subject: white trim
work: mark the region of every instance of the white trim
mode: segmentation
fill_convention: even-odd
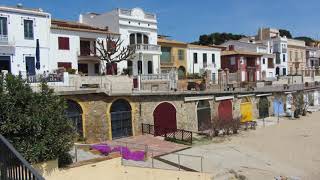
[[[247,94],[243,95],[237,95],[238,98],[247,97],[255,96],[255,94]]]
[[[260,94],[256,95],[257,97],[268,96],[272,96],[272,93],[267,93],[269,94]]]
[[[184,100],[186,102],[194,101],[205,100],[213,100],[214,98],[214,96],[196,96],[194,97],[185,97]]]
[[[224,96],[222,97],[216,97],[215,100],[218,101],[227,100],[232,99],[233,101],[234,97],[235,96]]]
[[[298,92],[296,91],[293,91],[289,92],[285,92],[285,94],[290,94]]]

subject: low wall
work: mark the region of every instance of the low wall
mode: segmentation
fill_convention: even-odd
[[[162,180],[210,180],[213,178],[209,174],[193,172],[177,171],[158,169],[146,168],[123,166],[121,164],[121,158],[115,158],[115,159],[94,163],[77,167],[56,171],[44,177],[48,180],[89,180],[87,179],[102,180],[108,179],[117,180],[139,180],[143,179]]]

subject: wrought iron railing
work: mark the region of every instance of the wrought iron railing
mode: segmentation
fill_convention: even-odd
[[[158,135],[166,138],[174,140],[178,140],[189,144],[192,144],[192,139],[193,133],[190,131],[179,129],[174,129],[159,127],[150,124],[146,124],[142,123],[141,126],[142,134],[150,134],[156,136]],[[158,130],[159,132],[157,133],[156,131]]]
[[[0,179],[3,180],[45,180],[19,153],[15,149],[1,134],[0,136]]]

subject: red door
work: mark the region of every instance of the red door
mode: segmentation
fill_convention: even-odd
[[[233,119],[232,112],[232,104],[231,100],[224,100],[220,102],[218,109],[219,119],[222,121],[229,121]]]
[[[177,130],[176,115],[176,111],[175,107],[171,104],[166,102],[159,104],[156,108],[153,113],[154,119],[154,126],[155,136],[160,136],[164,134],[169,132],[173,132]]]

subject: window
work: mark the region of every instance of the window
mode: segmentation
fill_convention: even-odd
[[[98,63],[94,64],[94,70],[95,74],[99,74],[100,70],[100,65],[101,64]]]
[[[69,50],[70,49],[69,38],[67,37],[58,37],[58,46],[59,50]]]
[[[265,58],[263,58],[263,64],[265,64]]]
[[[152,74],[153,72],[153,65],[152,61],[148,61],[148,74]]]
[[[212,64],[215,64],[215,54],[212,54]]]
[[[68,62],[58,62],[58,68],[65,68],[63,69],[67,70],[72,68],[72,63]]]
[[[178,59],[180,60],[184,60],[184,50],[180,49],[178,51]]]
[[[207,54],[205,53],[203,53],[203,67],[207,67]]]
[[[0,17],[0,35],[1,37],[6,36],[8,35],[7,26],[7,18],[5,17]]]
[[[34,39],[34,34],[33,25],[33,21],[31,20],[24,20],[24,35],[25,39]]]
[[[286,68],[283,68],[283,76],[286,76]]]
[[[140,33],[135,34],[137,35],[137,44],[142,44],[142,34]]]
[[[274,68],[273,58],[268,58],[268,68]]]
[[[78,66],[78,72],[84,74],[86,74],[87,76],[88,72],[88,64],[83,64],[79,63]]]
[[[198,54],[197,53],[193,53],[193,63],[196,64],[198,63],[198,55],[197,57]]]
[[[287,55],[283,54],[283,62],[286,62],[286,56]]]
[[[128,74],[131,75],[132,75],[132,70],[133,62],[130,60],[127,61]]]
[[[160,62],[165,63],[171,62],[171,48],[169,47],[161,47],[161,50],[162,54],[160,56]]]
[[[130,45],[135,44],[135,34],[130,34]]]
[[[143,35],[143,43],[145,44],[149,44],[149,39],[147,35]]]
[[[138,74],[142,74],[143,73],[142,70],[142,61],[139,60],[138,63]]]
[[[298,61],[298,52],[295,52],[295,60]]]

